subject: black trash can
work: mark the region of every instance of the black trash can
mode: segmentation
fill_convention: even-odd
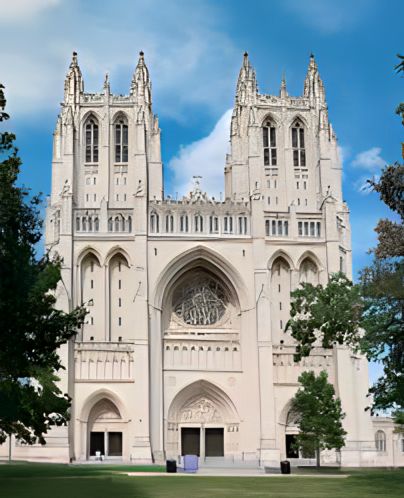
[[[166,472],[169,473],[176,473],[177,471],[177,463],[175,459],[170,459],[166,461]]]
[[[281,474],[289,474],[291,473],[290,462],[286,460],[280,462]]]

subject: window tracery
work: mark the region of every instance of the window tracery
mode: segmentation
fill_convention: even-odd
[[[225,290],[218,282],[208,277],[201,276],[195,279],[183,286],[174,294],[173,307],[176,316],[189,325],[200,326],[212,325],[218,322],[225,314],[227,301]]]

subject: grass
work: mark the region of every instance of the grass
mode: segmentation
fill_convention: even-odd
[[[35,464],[20,463],[0,465],[0,496],[6,498],[158,498],[268,498],[369,498],[373,497],[386,498],[402,498],[404,494],[404,469],[396,470],[388,470],[380,469],[343,471],[350,476],[345,479],[338,478],[304,477],[197,477],[193,476],[181,477],[146,477],[128,477],[119,473],[123,471],[164,471],[162,467],[92,465],[72,466],[53,464]]]

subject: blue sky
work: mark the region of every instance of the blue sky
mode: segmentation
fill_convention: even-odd
[[[36,192],[50,193],[52,134],[63,93],[63,82],[72,51],[77,49],[87,91],[101,91],[105,71],[109,72],[113,93],[127,93],[139,50],[144,49],[153,84],[153,109],[160,117],[166,193],[184,192],[193,173],[202,173],[205,188],[212,194],[223,190],[222,174],[228,137],[229,110],[233,105],[235,84],[243,53],[246,49],[256,69],[260,92],[277,94],[282,73],[285,70],[289,94],[301,95],[310,52],[314,52],[325,84],[331,119],[344,157],[344,195],[350,206],[353,237],[354,274],[369,260],[366,251],[376,242],[373,229],[379,217],[391,215],[374,194],[366,194],[359,190],[365,179],[378,174],[382,165],[399,159],[403,128],[393,110],[403,97],[403,80],[393,72],[397,52],[404,52],[402,32],[403,1],[349,0],[273,0],[244,2],[235,0],[203,1],[117,0],[113,2],[82,0],[0,0],[0,56],[1,80],[7,86],[8,110],[13,116],[6,126],[17,134],[17,141],[24,164],[21,180]]]

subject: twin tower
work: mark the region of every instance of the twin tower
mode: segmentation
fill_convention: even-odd
[[[70,427],[53,430],[50,459],[92,460],[101,453],[107,458],[128,461],[157,461],[190,453],[199,454],[203,463],[217,458],[258,464],[276,464],[285,457],[299,459],[292,444],[298,430],[289,412],[291,399],[298,388],[298,378],[303,370],[327,370],[346,411],[347,448],[342,457],[345,465],[357,465],[371,454],[372,429],[370,416],[366,412],[367,362],[341,346],[328,351],[317,347],[310,358],[299,364],[293,363],[294,342],[284,329],[289,317],[290,292],[304,281],[326,284],[329,274],[341,270],[351,274],[350,215],[341,195],[341,168],[335,135],[329,122],[324,88],[314,57],[310,58],[302,97],[289,96],[284,79],[278,96],[259,94],[255,73],[245,53],[237,83],[235,103],[229,131],[230,153],[224,158],[225,198],[219,201],[203,191],[197,177],[193,190],[179,200],[164,196],[159,123],[153,112],[150,76],[141,51],[127,96],[111,94],[108,76],[100,93],[86,93],[75,53],[65,81],[64,99],[54,134],[51,195],[47,215],[46,245],[63,258],[62,283],[58,290],[58,306],[67,310],[84,303],[89,311],[85,323],[73,342],[60,350],[66,369],[61,375],[62,387],[73,399]],[[335,461],[336,454],[323,454],[325,461]],[[23,448],[25,452],[42,452],[37,448]]]

